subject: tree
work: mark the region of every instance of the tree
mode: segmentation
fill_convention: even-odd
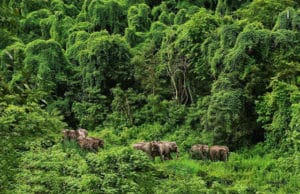
[[[272,29],[275,23],[278,14],[282,11],[288,7],[292,7],[296,5],[296,2],[292,0],[284,0],[280,1],[272,0],[255,0],[251,2],[251,3],[244,7],[236,11],[236,12],[233,14],[239,18],[246,19],[250,22],[261,22],[266,28],[271,29]]]
[[[189,75],[190,77],[190,65],[188,60],[186,56],[182,55],[178,46],[175,41],[177,37],[176,31],[172,30],[167,30],[166,35],[163,40],[160,52],[161,61],[163,64],[170,80],[171,87],[173,91],[173,97],[175,101],[185,104],[193,102],[193,95],[191,89],[190,80]]]
[[[46,38],[47,36],[45,32],[47,29],[48,31],[48,25],[45,25],[45,22],[48,21],[48,18],[51,17],[51,12],[47,9],[39,9],[41,10],[34,11],[29,13],[25,18],[20,21],[20,30],[25,33],[20,35],[25,41],[27,43],[34,40],[39,38],[43,35],[45,35]]]
[[[110,35],[105,31],[91,34],[86,43],[86,49],[81,51],[79,60],[80,66],[78,70],[78,75],[82,81],[81,88],[82,95],[79,98],[74,109],[78,116],[82,116],[82,113],[88,113],[84,117],[90,117],[89,122],[84,122],[85,124],[89,123],[88,126],[92,128],[100,124],[103,120],[109,108],[112,98],[111,89],[118,85],[123,89],[130,87],[133,82],[133,74],[134,70],[130,62],[131,54],[129,48],[129,46],[123,38],[118,35]],[[83,106],[85,110],[82,112]],[[98,115],[98,118],[93,116]]]
[[[72,18],[70,17],[64,17],[61,12],[56,12],[55,17],[55,19],[53,19],[50,31],[51,38],[60,43],[60,44],[64,49],[66,46],[66,42],[68,38],[69,34],[69,31],[74,24],[74,22]]]
[[[110,33],[118,33],[123,34],[124,32],[125,27],[127,26],[126,21],[126,11],[124,10],[124,6],[122,5],[117,1],[99,1],[93,0],[95,1],[91,1],[88,5],[88,8],[86,13],[87,17],[87,21],[90,21],[93,25],[94,23],[94,30],[97,31],[102,30],[106,30]]]
[[[10,191],[16,187],[15,181],[16,179],[16,173],[18,173],[20,158],[24,152],[30,150],[30,147],[34,146],[47,148],[58,142],[60,130],[66,125],[60,121],[62,118],[55,112],[49,113],[41,109],[37,103],[29,103],[26,105],[16,105],[12,104],[12,96],[1,96],[0,101],[0,121],[1,129],[0,134],[2,138],[0,145],[2,148],[0,152],[0,156],[4,159],[0,163],[2,171],[0,178],[1,183],[0,188],[3,191]]]
[[[266,142],[269,147],[277,148],[284,152],[299,152],[299,131],[298,125],[294,122],[299,119],[297,114],[298,110],[299,104],[299,87],[294,85],[283,82],[282,81],[274,80],[272,83],[272,91],[265,94],[257,103],[258,121],[262,123],[263,126],[266,131]]]
[[[150,17],[149,19],[150,11],[150,7],[145,4],[139,4],[135,6],[131,6],[128,11],[127,17],[128,22],[128,26],[129,28],[133,28],[136,31],[145,31],[149,30],[151,22]]]
[[[247,122],[247,118],[245,108],[245,97],[243,96],[243,92],[239,87],[235,74],[231,74],[231,77],[224,74],[221,74],[218,79],[213,83],[212,88],[209,104],[207,111],[206,124],[205,129],[209,131],[212,130],[214,138],[213,141],[214,144],[225,144],[230,145],[233,149],[239,146],[244,145],[249,145],[251,140],[250,136],[252,132],[250,127]]]
[[[66,79],[66,73],[68,69],[69,64],[65,57],[61,47],[56,41],[50,40],[46,41],[42,40],[37,40],[32,42],[27,45],[25,50],[24,71],[24,78],[27,79],[32,87],[46,91],[53,94],[57,96],[61,96],[63,95],[67,80]]]

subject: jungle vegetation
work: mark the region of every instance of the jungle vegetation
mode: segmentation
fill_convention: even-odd
[[[188,193],[298,193],[300,188],[300,3],[296,0],[102,0],[2,0],[0,4],[0,72],[0,193]],[[180,148],[180,159],[161,162],[158,158],[151,162],[144,153],[132,149],[133,142],[160,140],[175,141]],[[73,141],[62,143],[62,128],[85,128],[94,136],[104,139],[105,147],[96,153],[84,151]],[[228,162],[216,162],[193,160],[188,155],[189,147],[198,143],[213,145],[227,145],[231,152]]]

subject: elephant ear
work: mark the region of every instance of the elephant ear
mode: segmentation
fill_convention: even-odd
[[[160,147],[159,147],[158,143],[154,142],[150,142],[152,143],[151,147],[152,145],[151,149],[152,148],[151,150],[154,152],[159,152]]]

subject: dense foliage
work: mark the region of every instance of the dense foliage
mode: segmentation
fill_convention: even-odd
[[[295,193],[300,190],[300,80],[300,3],[295,0],[179,0],[74,0],[3,0],[0,4],[0,156],[0,191],[4,193],[257,193]],[[162,163],[158,160],[151,162],[144,154],[131,148],[135,141],[165,140],[176,141],[181,151],[181,159]],[[189,147],[198,143],[227,145],[233,152],[228,162],[193,161],[187,154]],[[63,142],[61,130],[65,128],[86,128],[91,135],[104,139],[106,147],[95,154],[81,150],[75,142]]]

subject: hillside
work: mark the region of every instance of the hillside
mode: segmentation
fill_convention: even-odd
[[[238,193],[298,193],[300,189],[300,2],[295,0],[164,0],[1,0],[0,8],[0,134],[2,138],[0,142],[0,193]],[[134,143],[152,141],[175,141],[180,151],[179,159],[161,161],[158,156],[153,162],[144,152],[132,148]],[[229,146],[228,161],[197,160],[190,156],[189,149],[196,144]],[[63,129],[73,129],[86,128],[89,137],[101,138],[105,146],[96,151],[82,149],[76,141],[63,140]]]

